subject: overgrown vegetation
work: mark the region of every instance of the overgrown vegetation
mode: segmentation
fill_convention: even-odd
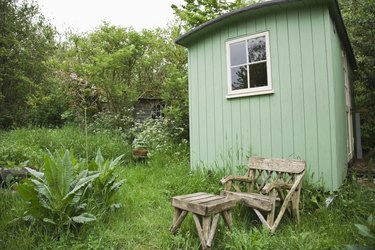
[[[56,129],[38,128],[22,128],[13,130],[9,132],[2,132],[0,138],[0,167],[15,167],[19,165],[25,165],[21,163],[28,161],[26,165],[32,168],[37,168],[42,165],[44,153],[48,150],[52,152],[58,150],[73,149],[77,158],[85,158],[85,140],[84,129],[76,126],[64,126],[66,127]],[[104,133],[98,133],[94,134],[90,133],[88,136],[88,158],[93,160],[99,147],[103,153],[104,158],[112,158],[121,154],[131,155],[131,147],[119,135],[118,131],[107,131]]]
[[[56,33],[40,13],[37,6],[15,0],[0,0],[0,128],[8,130],[0,130],[0,167],[27,167],[33,177],[20,185],[16,183],[8,189],[0,189],[0,249],[199,249],[199,239],[191,214],[186,218],[177,236],[172,236],[168,230],[172,217],[171,196],[202,191],[218,194],[222,188],[218,183],[224,172],[191,172],[188,165],[188,122],[187,51],[174,44],[174,40],[183,32],[221,14],[256,1],[186,0],[182,6],[173,5],[178,24],[167,29],[144,30],[139,33],[131,28],[116,27],[105,22],[93,32],[84,34],[70,34],[59,43],[54,40]],[[303,185],[300,226],[286,217],[274,235],[269,234],[249,210],[238,206],[233,210],[234,228],[229,232],[221,221],[215,238],[215,248],[221,249],[337,249],[364,246],[371,248],[375,245],[374,234],[375,196],[373,190],[349,181],[337,192],[329,193],[307,182]],[[341,6],[360,69],[355,76],[356,99],[359,109],[366,111],[363,120],[364,149],[371,154],[375,128],[373,118],[374,73],[373,66],[374,35],[372,31],[375,5],[372,0],[345,1]],[[137,123],[134,118],[134,105],[139,98],[161,98],[166,105],[164,112],[165,119]],[[151,153],[148,161],[138,162],[131,158],[131,147],[147,146]],[[119,165],[119,155],[124,155]],[[119,189],[125,179],[127,184]],[[371,161],[369,172],[374,165]]]
[[[106,161],[99,155],[88,167],[89,171],[107,172],[111,177],[105,177],[103,182],[98,176],[86,188],[96,192],[103,192],[117,186],[119,180],[126,179],[125,185],[106,202],[105,195],[90,205],[90,199],[87,199],[86,213],[95,214],[96,220],[82,225],[75,223],[77,228],[68,231],[64,225],[58,233],[47,223],[18,220],[14,221],[15,218],[22,218],[29,207],[21,198],[19,193],[6,189],[0,190],[0,249],[53,249],[58,248],[83,249],[197,249],[200,243],[192,217],[189,215],[176,236],[171,235],[168,230],[172,219],[173,211],[170,201],[173,196],[183,194],[204,191],[217,194],[222,190],[219,181],[225,173],[221,172],[191,172],[189,168],[187,145],[170,144],[169,151],[157,152],[146,162],[133,162],[129,153],[123,157],[124,163],[115,169],[111,168],[111,161]],[[328,193],[317,186],[305,182],[303,186],[301,223],[297,226],[294,220],[285,215],[276,233],[272,235],[267,232],[248,208],[238,206],[233,210],[234,226],[233,230],[228,230],[221,219],[215,239],[215,248],[221,249],[340,249],[350,245],[374,246],[374,239],[363,234],[363,230],[371,235],[374,234],[373,227],[368,221],[369,216],[375,216],[375,196],[374,191],[349,181],[338,192]],[[117,154],[116,145],[109,141],[103,142],[101,133],[97,133],[90,138],[95,146],[100,142],[102,148],[109,149],[106,158],[115,158]],[[102,209],[97,209],[94,205],[98,206],[103,202],[109,205],[118,203],[123,206],[109,213]],[[74,165],[78,164],[77,174],[87,168],[79,159],[84,157],[84,153],[76,153],[82,156],[73,161]],[[43,148],[37,143],[43,143],[43,139],[36,136],[34,130],[29,130],[34,137],[36,148]],[[65,140],[74,139],[75,134],[83,131],[76,127],[76,133],[64,133]],[[40,137],[55,133],[54,129],[40,134]],[[326,197],[332,197],[330,205],[326,206]],[[121,140],[122,136],[118,134],[111,139]],[[52,157],[64,159],[61,153]],[[22,137],[27,137],[28,132],[24,129]],[[111,181],[113,176],[118,176],[118,181]],[[3,133],[6,137],[15,132]]]

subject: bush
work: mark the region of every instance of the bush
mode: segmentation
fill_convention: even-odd
[[[94,115],[92,120],[88,126],[89,131],[91,131],[96,134],[101,133],[107,133],[111,134],[115,131],[121,134],[125,141],[131,143],[133,138],[131,133],[131,129],[134,124],[134,108],[123,108],[119,114],[115,114],[108,111],[103,111],[99,112]]]
[[[71,156],[68,150],[63,153],[57,152],[53,154],[50,153],[44,157],[44,164],[41,172],[30,168],[26,168],[32,177],[17,187],[21,197],[28,202],[28,206],[25,212],[24,220],[31,221],[37,220],[42,223],[47,223],[58,229],[65,227],[69,228],[78,224],[84,224],[96,220],[95,212],[103,206],[108,206],[108,202],[111,197],[122,185],[122,181],[116,183],[116,176],[114,176],[114,170],[118,166],[121,156],[112,161],[105,161],[99,150],[95,161],[91,163],[89,169],[84,161],[78,161]]]
[[[146,147],[149,151],[149,156],[156,152],[165,152],[170,151],[177,141],[176,138],[179,138],[181,133],[183,133],[184,129],[179,127],[176,127],[173,121],[166,118],[162,119],[148,119],[142,122],[136,123],[133,129],[133,133],[135,137],[132,144],[133,147]],[[181,144],[187,144],[187,140],[183,140]]]

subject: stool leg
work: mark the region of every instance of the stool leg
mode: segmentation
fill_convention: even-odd
[[[203,233],[204,239],[206,243],[206,244],[208,247],[207,242],[209,237],[211,226],[211,217],[209,216],[203,216]]]
[[[174,212],[173,222],[170,228],[171,233],[174,234],[177,232],[181,224],[185,218],[187,214],[187,211],[176,208],[175,209],[175,214]]]
[[[207,249],[207,238],[205,238],[205,234],[202,227],[200,220],[200,216],[197,216],[199,215],[193,213],[193,217],[195,222],[196,228],[201,242],[202,246],[203,249]]]
[[[214,215],[212,223],[211,228],[207,241],[207,246],[210,247],[211,247],[212,243],[216,230],[220,216],[220,213]]]
[[[228,227],[229,228],[233,227],[232,226],[232,215],[231,210],[225,210],[227,211],[222,211],[222,215],[225,223]]]

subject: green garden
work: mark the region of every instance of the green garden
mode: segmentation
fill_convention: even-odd
[[[0,249],[199,249],[200,243],[192,216],[188,215],[177,234],[173,236],[169,231],[173,216],[172,196],[197,192],[218,193],[224,188],[218,183],[222,177],[231,173],[233,166],[223,166],[213,172],[206,165],[193,172],[189,164],[189,134],[187,52],[173,41],[182,33],[218,15],[247,4],[252,1],[187,1],[185,6],[172,6],[178,22],[170,28],[138,31],[105,23],[90,33],[78,34],[59,34],[45,19],[36,5],[14,0],[0,0],[0,170],[24,170],[28,178],[18,178],[14,173],[0,176]],[[233,228],[229,231],[220,219],[214,242],[214,249],[372,249],[375,245],[375,191],[372,183],[372,174],[368,175],[368,183],[360,183],[353,172],[338,191],[329,192],[306,176],[302,185],[301,202],[301,222],[297,225],[292,218],[284,216],[275,234],[269,233],[250,210],[238,205],[233,210]],[[363,112],[363,145],[369,169],[373,167],[375,128],[374,124],[375,76],[372,70],[375,64],[374,51],[371,28],[374,24],[374,2],[364,0],[360,1],[345,1],[342,11],[358,62],[359,69],[355,76],[356,103]],[[165,105],[161,119],[136,120],[134,108],[140,98],[162,99]],[[147,159],[135,159],[132,154],[134,147],[146,147],[149,153]],[[243,171],[245,166],[236,166],[236,171]]]

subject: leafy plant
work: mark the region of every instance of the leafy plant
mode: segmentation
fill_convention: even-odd
[[[125,180],[117,181],[118,177],[115,173],[116,168],[118,167],[123,156],[122,155],[113,160],[104,160],[100,150],[99,148],[94,162],[93,160],[88,167],[89,170],[98,172],[101,174],[93,182],[92,186],[94,190],[95,194],[95,198],[98,199],[99,203],[113,208],[117,208],[121,205],[119,203],[115,204],[110,204],[111,200],[113,196],[119,189],[123,184]]]
[[[368,181],[371,182],[373,181],[373,170],[374,162],[372,158],[371,158],[368,163]]]
[[[82,224],[96,220],[94,215],[86,211],[87,206],[86,199],[87,192],[89,189],[88,185],[100,176],[100,172],[84,170],[79,172],[74,170],[80,169],[84,161],[76,161],[71,158],[69,151],[65,151],[64,155],[57,152],[54,155],[50,153],[44,157],[44,162],[43,171],[40,172],[30,168],[26,168],[32,177],[19,186],[17,188],[21,197],[27,201],[29,205],[25,212],[24,220],[32,220],[34,219],[57,226],[59,229],[63,226],[70,226],[80,222]]]
[[[367,220],[366,223],[367,224],[355,224],[355,226],[357,229],[359,234],[372,241],[372,243],[375,243],[375,219],[373,215],[370,215]],[[363,247],[355,245],[349,245],[348,244],[347,249],[351,249],[355,250],[360,249],[368,249]]]
[[[135,137],[132,144],[133,147],[143,147],[148,148],[149,152],[148,156],[150,157],[150,153],[157,152],[165,152],[169,150],[174,146],[173,141],[175,138],[179,138],[180,134],[184,132],[183,128],[175,126],[174,121],[167,118],[159,119],[151,119],[151,118],[142,122],[136,123],[133,130]],[[182,140],[182,143],[187,143],[187,140]]]

